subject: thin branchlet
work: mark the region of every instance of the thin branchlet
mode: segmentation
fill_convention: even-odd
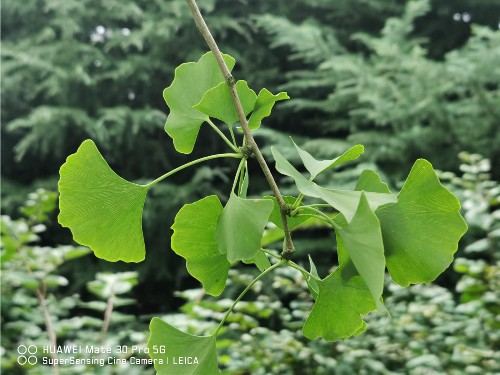
[[[230,90],[232,100],[238,116],[238,118],[248,145],[252,148],[254,154],[260,166],[277,201],[280,208],[285,236],[285,246],[282,255],[284,259],[289,260],[292,256],[295,249],[291,236],[287,220],[287,213],[289,213],[289,207],[285,202],[273,176],[250,130],[242,105],[235,87],[235,80],[226,64],[220,51],[197,5],[195,0],[186,0],[191,10],[196,25],[216,59],[218,65],[223,75]]]

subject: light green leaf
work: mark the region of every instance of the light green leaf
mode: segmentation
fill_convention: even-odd
[[[263,272],[270,267],[271,267],[271,264],[265,253],[261,250],[259,250],[253,258],[247,260],[243,260],[243,263],[248,264],[255,264],[259,270],[259,271]]]
[[[217,221],[221,213],[223,208],[217,196],[208,196],[194,203],[184,205],[177,214],[171,228],[175,231],[171,238],[171,247],[174,252],[186,259],[187,270],[191,275],[202,283],[206,293],[215,296],[220,295],[225,286],[230,265],[224,254],[220,254],[215,239],[215,233],[217,225]]]
[[[292,141],[304,165],[309,172],[311,176],[311,180],[321,173],[336,166],[340,165],[347,162],[355,160],[364,153],[364,146],[359,144],[352,147],[348,150],[338,157],[330,160],[317,160],[307,152],[303,150]]]
[[[74,154],[70,155],[60,169],[60,179],[58,185],[60,196],[59,204],[60,212],[58,220],[61,225],[70,229],[76,242],[91,248],[97,257],[110,261],[141,262],[145,257],[145,248],[142,230],[142,213],[147,191],[146,187],[129,182],[118,176],[109,166],[99,152],[93,141],[85,140]]]
[[[357,271],[368,287],[372,295],[373,299],[377,304],[380,310],[385,311],[380,301],[382,294],[384,285],[385,265],[384,249],[379,219],[370,208],[365,193],[362,193],[359,205],[354,216],[351,221],[336,231],[342,239],[342,244],[347,251]]]
[[[276,162],[276,168],[280,173],[293,178],[298,189],[303,195],[322,199],[344,215],[349,222],[354,215],[358,206],[361,195],[361,192],[336,189],[327,189],[319,186],[313,182],[308,180],[289,163],[281,154],[277,149],[273,147],[272,152]],[[395,194],[387,194],[368,192],[366,195],[371,209],[374,210],[380,206],[389,203],[393,203],[397,201]]]
[[[342,267],[338,267],[335,271],[326,278],[318,282],[319,292],[315,303],[309,316],[304,324],[303,331],[304,336],[312,340],[321,337],[328,341],[333,341],[347,338],[351,336],[356,335],[364,331],[366,326],[361,316],[374,310],[376,307],[369,289],[368,289],[360,276],[353,276],[345,279],[342,275]]]
[[[273,209],[269,219],[270,223],[271,222],[281,229],[283,229],[283,223],[281,217],[281,211],[278,202],[274,196],[264,196],[264,199],[270,199],[273,203]],[[289,217],[287,219],[289,230],[293,229],[300,225],[309,219],[308,217],[298,216]],[[295,202],[297,198],[290,196],[282,196],[286,204],[291,205]]]
[[[176,68],[174,79],[171,85],[163,91],[163,95],[166,102],[170,109],[170,113],[165,124],[165,129],[168,134],[174,141],[174,146],[178,152],[188,154],[192,152],[200,127],[203,122],[208,120],[208,116],[192,107],[197,104],[207,91],[222,82],[224,82],[224,78],[212,53],[208,52],[202,56],[198,62],[190,62],[182,64]],[[235,61],[230,55],[222,55],[230,70],[234,67]]]
[[[261,247],[261,240],[265,226],[272,211],[273,205],[270,200],[262,199],[244,199],[236,196],[232,191],[230,197],[219,218],[216,231],[216,236],[219,252],[227,255],[228,262],[253,258]]]
[[[379,208],[376,213],[380,220],[384,242],[387,267],[394,281],[403,286],[418,283],[424,283],[432,281],[449,266],[458,247],[458,242],[467,230],[467,226],[460,213],[460,201],[440,183],[430,163],[420,158],[415,163],[398,197],[398,203]]]
[[[253,130],[259,128],[263,119],[271,114],[272,109],[276,101],[290,99],[286,92],[281,92],[277,95],[273,95],[268,89],[263,88],[259,93],[256,100],[255,107],[251,116],[248,123],[249,127]]]
[[[319,188],[317,197],[322,199],[343,214],[348,221],[352,220],[358,206],[362,192],[336,189]],[[367,192],[365,194],[371,209],[375,210],[380,206],[390,203],[394,203],[397,199],[394,194],[386,194]]]
[[[235,109],[229,88],[225,82],[223,82],[207,91],[198,104],[196,104],[193,108],[213,118],[217,118],[230,126],[238,120],[238,115]],[[247,82],[240,79],[235,85],[245,116],[253,110],[257,99],[257,95],[253,90],[249,88]]]
[[[364,170],[361,174],[356,185],[355,190],[357,191],[374,192],[391,194],[391,192],[387,184],[388,183],[383,182],[380,177],[375,171],[371,170]]]
[[[216,343],[216,339],[215,335],[207,336],[196,336],[185,333],[173,327],[159,318],[152,318],[150,325],[150,337],[147,346],[149,350],[149,355],[153,359],[156,372],[160,375],[212,375],[219,374],[217,359]],[[184,363],[180,364],[180,358]]]

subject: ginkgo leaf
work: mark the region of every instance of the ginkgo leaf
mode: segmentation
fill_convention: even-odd
[[[238,120],[238,115],[235,109],[228,85],[224,81],[218,85],[207,91],[198,103],[193,108],[213,118],[217,118],[230,126]],[[257,95],[253,90],[249,88],[247,82],[240,79],[235,85],[245,116],[253,110],[257,99]]]
[[[247,260],[243,260],[243,263],[248,264],[255,264],[258,269],[262,272],[271,267],[271,264],[265,253],[261,250],[259,250],[253,258]]]
[[[74,154],[70,155],[60,169],[60,179],[58,185],[60,196],[59,203],[60,213],[57,219],[61,225],[70,229],[76,242],[91,248],[97,257],[110,261],[141,262],[145,257],[145,248],[142,230],[142,212],[148,188],[127,181],[117,175],[109,166],[101,155],[93,141],[85,140]]]
[[[283,229],[283,224],[281,216],[281,211],[278,202],[274,196],[264,196],[264,199],[270,199],[273,203],[273,209],[271,214],[268,220],[280,228]],[[300,225],[310,218],[302,216],[288,216],[287,221],[289,230],[293,229]],[[297,198],[290,196],[283,196],[283,200],[284,200],[286,204],[290,205],[294,204]]]
[[[147,346],[149,350],[149,355],[153,359],[156,372],[160,375],[214,375],[219,374],[217,359],[216,343],[216,339],[215,335],[207,336],[196,336],[185,333],[177,329],[160,319],[155,317],[150,321],[150,337]]]
[[[215,296],[220,295],[225,286],[230,265],[224,254],[220,254],[215,238],[215,233],[218,219],[221,213],[223,208],[217,196],[208,196],[194,203],[184,205],[176,215],[172,229],[175,231],[171,238],[171,247],[174,252],[186,259],[186,266],[188,271],[191,275],[202,283],[206,293]]]
[[[224,81],[224,78],[211,51],[201,57],[198,62],[190,62],[182,64],[176,68],[174,79],[171,85],[163,91],[163,95],[166,102],[170,109],[170,113],[165,124],[165,130],[174,142],[174,146],[178,152],[188,154],[192,152],[201,124],[209,119],[207,115],[193,108],[201,99],[207,91]],[[234,67],[235,61],[231,56],[223,54],[223,57],[227,65],[230,70]]]
[[[359,178],[355,188],[356,191],[376,192],[381,193],[391,194],[391,192],[387,184],[388,183],[383,182],[380,177],[375,171],[366,169],[362,172]]]
[[[359,144],[352,147],[341,155],[340,156],[330,160],[317,160],[306,151],[301,149],[296,143],[292,141],[304,165],[310,174],[312,180],[316,177],[321,173],[327,170],[335,167],[344,163],[355,160],[364,153],[364,146]]]
[[[257,251],[261,249],[261,240],[265,226],[272,211],[273,205],[270,200],[262,199],[244,199],[231,192],[230,197],[219,218],[216,231],[216,238],[218,245],[219,253],[226,254],[229,262],[233,262],[239,260],[251,259],[256,255]]]
[[[292,178],[295,182],[298,189],[303,195],[322,199],[344,215],[349,222],[354,215],[358,206],[362,192],[337,189],[329,189],[321,187],[307,179],[290,164],[279,152],[276,148],[272,147],[272,151],[276,164],[276,169],[281,173]],[[388,194],[367,192],[366,197],[372,210],[376,209],[380,206],[389,203],[395,203],[397,200],[395,194]]]
[[[259,93],[257,97],[253,111],[248,122],[249,128],[253,130],[259,128],[261,124],[262,120],[270,115],[275,102],[283,100],[290,99],[286,92],[281,92],[278,94],[274,95],[267,89],[263,88]]]
[[[342,268],[338,267],[335,271],[326,278],[317,282],[319,290],[314,306],[304,325],[303,330],[304,336],[312,340],[321,337],[328,341],[334,341],[347,338],[351,336],[359,334],[365,330],[366,325],[361,316],[367,314],[376,308],[375,303],[369,290],[360,276],[353,276],[345,279],[342,275]]]
[[[430,163],[420,158],[415,163],[398,197],[398,203],[382,207],[376,211],[381,223],[387,266],[393,280],[403,286],[418,283],[424,283],[432,281],[449,266],[458,247],[458,242],[467,230],[467,226],[460,213],[460,201],[440,183]]]
[[[354,216],[351,221],[337,230],[337,232],[342,239],[342,244],[347,251],[357,271],[364,281],[371,293],[374,301],[377,303],[379,310],[386,311],[380,301],[382,294],[384,285],[385,265],[384,249],[380,224],[379,220],[368,204],[365,193],[362,193],[359,205]]]
[[[320,187],[316,197],[322,199],[345,216],[348,221],[352,220],[353,217],[359,204],[362,192],[337,189],[328,189]],[[389,203],[394,203],[397,199],[394,194],[386,194],[367,192],[365,194],[369,205],[372,210],[375,210],[379,207]]]

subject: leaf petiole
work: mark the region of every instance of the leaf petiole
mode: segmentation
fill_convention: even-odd
[[[217,327],[213,335],[217,335],[217,334],[238,302],[242,299],[245,294],[252,288],[254,284],[258,281],[265,275],[269,273],[276,268],[286,263],[286,260],[282,260],[277,263],[273,265],[257,276],[238,296],[230,307]]]
[[[232,140],[234,145],[237,145],[236,139],[234,134],[233,127],[232,125],[228,125],[229,130],[231,135]]]
[[[302,209],[311,211],[325,219],[333,228],[337,230],[341,229],[342,228],[329,217],[329,216],[318,209],[314,207],[310,206],[302,206],[300,207],[301,211]]]
[[[235,176],[232,187],[231,192],[234,192],[236,186],[240,175],[244,169],[243,167],[245,166],[246,159],[243,158],[240,162],[237,170]]]
[[[322,281],[321,279],[314,275],[309,272],[294,262],[289,260],[286,264],[287,265],[304,273],[317,281]],[[263,252],[277,259],[281,259],[281,257],[279,255],[275,254],[272,252],[265,249],[262,249]]]
[[[219,135],[225,142],[228,146],[232,148],[235,152],[239,152],[239,150],[237,146],[231,142],[217,126],[208,118],[206,121]],[[233,137],[234,139],[234,134]]]
[[[301,192],[300,194],[294,203],[291,208],[292,213],[294,213],[295,209],[296,211],[301,202],[304,197],[304,196]]]
[[[223,154],[217,154],[211,155],[194,160],[178,167],[168,172],[147,184],[142,186],[149,188],[168,177],[186,168],[199,163],[210,160],[220,158],[234,158],[239,159],[243,158],[243,154],[239,153],[225,153]]]
[[[329,221],[328,221],[322,216],[314,214],[298,214],[293,217],[303,217],[314,218],[322,221],[328,224],[330,224]]]

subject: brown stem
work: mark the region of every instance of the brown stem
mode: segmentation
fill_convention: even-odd
[[[235,80],[228,68],[218,47],[216,42],[213,37],[200,12],[195,0],[186,0],[192,12],[193,17],[197,27],[204,38],[207,44],[214,55],[221,71],[229,88],[234,106],[238,115],[238,118],[248,145],[252,150],[273,192],[280,207],[282,221],[285,234],[286,245],[281,256],[289,261],[294,251],[294,247],[287,221],[287,216],[289,209],[283,198],[268,166],[249,128],[247,120],[243,110],[242,105],[235,87]]]
[[[49,338],[50,345],[52,349],[51,351],[51,356],[54,361],[53,370],[55,375],[59,375],[59,367],[57,363],[57,355],[56,350],[57,340],[57,336],[52,324],[51,317],[45,302],[45,299],[47,291],[47,284],[43,279],[40,283],[42,284],[42,290],[39,286],[36,290],[36,293],[43,316]],[[33,273],[26,259],[22,259],[29,275],[34,277]]]
[[[115,294],[113,290],[107,301],[104,317],[104,320],[103,325],[101,331],[101,343],[104,344],[104,341],[110,324],[111,316],[113,309],[113,305]]]
[[[51,321],[50,314],[47,308],[45,301],[45,292],[43,292],[37,287],[36,293],[39,300],[40,307],[42,311],[47,331],[49,337],[50,345],[52,349],[51,354],[52,359],[57,360],[57,355],[55,350],[57,343],[57,337]],[[59,374],[59,368],[55,360],[53,368],[55,375]]]

